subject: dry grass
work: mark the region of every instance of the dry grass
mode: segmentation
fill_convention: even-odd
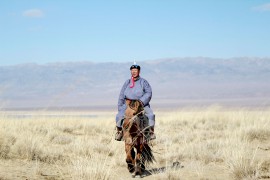
[[[118,179],[131,178],[126,168],[124,147],[123,142],[114,142],[114,112],[76,112],[72,113],[58,112],[1,112],[0,117],[0,179]],[[270,140],[270,110],[227,110],[217,107],[211,107],[206,109],[184,109],[172,112],[156,112],[157,120],[156,128],[157,140],[153,142],[153,149],[157,162],[148,167],[153,174],[144,179],[256,179],[270,177],[270,158],[269,154]],[[181,162],[182,168],[170,168],[173,162]],[[15,116],[19,114],[26,114],[32,114],[21,119]]]

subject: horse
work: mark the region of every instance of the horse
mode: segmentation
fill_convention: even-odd
[[[127,107],[125,112],[125,116],[122,127],[123,127],[123,140],[125,141],[125,145],[126,159],[127,167],[130,173],[134,173],[131,177],[142,177],[145,170],[145,163],[153,163],[155,159],[153,154],[151,148],[148,143],[149,141],[147,137],[147,132],[149,135],[148,120],[144,113],[144,108],[142,104],[139,100],[130,100],[126,99],[126,103]]]

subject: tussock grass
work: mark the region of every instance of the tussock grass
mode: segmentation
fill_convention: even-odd
[[[154,154],[157,162],[149,166],[147,170],[162,169],[162,171],[151,171],[153,174],[145,179],[257,179],[261,177],[267,177],[270,173],[270,158],[264,155],[270,152],[257,147],[270,145],[270,111],[266,110],[258,111],[250,111],[242,109],[236,110],[227,110],[216,106],[203,109],[183,109],[172,112],[156,112],[157,121],[155,131],[158,139],[152,142]],[[45,175],[49,178],[60,179],[125,179],[130,177],[126,167],[125,158],[124,143],[114,141],[115,125],[114,118],[115,112],[93,112],[98,115],[91,118],[68,116],[68,113],[60,112],[31,112],[36,114],[22,119],[8,116],[8,114],[15,114],[19,112],[1,112],[0,117],[0,161],[6,161],[10,162],[21,161],[33,164],[34,174],[24,170],[30,179],[39,179],[49,170],[51,175]],[[178,169],[170,168],[173,162],[179,162],[185,167]],[[39,116],[39,113],[50,114],[56,113],[66,115],[53,117]],[[1,176],[1,178],[12,179],[8,172]],[[73,112],[78,115],[92,112]],[[30,112],[20,112],[26,114]]]
[[[247,138],[249,142],[250,141],[257,140],[261,141],[265,141],[270,139],[270,129],[265,127],[266,128],[257,128],[247,129],[247,131],[243,133],[243,138]]]

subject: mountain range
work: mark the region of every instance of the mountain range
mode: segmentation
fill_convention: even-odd
[[[247,58],[247,57],[223,59],[216,58],[195,57],[191,58],[171,58],[143,61],[137,62],[141,67],[141,77],[145,78],[150,84],[153,90],[153,96],[150,104],[156,108],[176,108],[186,106],[203,106],[217,104],[232,107],[236,106],[247,107],[264,107],[270,105],[270,58]],[[108,62],[104,63],[82,62],[69,62],[65,63],[37,64],[23,64],[8,66],[0,66],[0,105],[1,109],[24,109],[41,108],[48,109],[59,108],[88,109],[112,108],[116,109],[119,93],[124,82],[130,78],[130,73],[129,68],[132,62],[126,63]]]

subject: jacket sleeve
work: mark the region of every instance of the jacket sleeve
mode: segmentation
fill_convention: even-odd
[[[143,87],[144,95],[139,99],[144,105],[144,106],[148,105],[152,97],[152,89],[149,83],[148,83],[145,79],[143,83]]]
[[[123,85],[121,90],[120,93],[118,101],[118,110],[119,112],[121,108],[125,103],[125,97],[124,92],[129,83],[129,80],[127,80]]]

